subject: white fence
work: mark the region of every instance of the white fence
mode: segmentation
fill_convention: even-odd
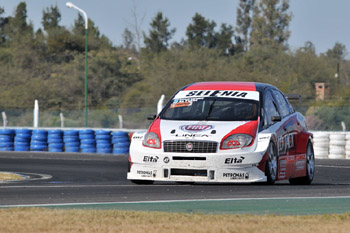
[[[350,159],[350,132],[338,132],[320,131],[311,132],[313,133],[314,137],[313,136],[314,148],[315,158],[325,159],[329,158],[330,159]]]

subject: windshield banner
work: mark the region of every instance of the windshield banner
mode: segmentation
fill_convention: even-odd
[[[224,98],[236,98],[240,99],[259,100],[259,92],[255,91],[244,91],[224,90],[201,90],[195,91],[197,90],[192,90],[190,91],[182,91],[178,92],[174,98],[174,99],[195,98],[215,97]]]

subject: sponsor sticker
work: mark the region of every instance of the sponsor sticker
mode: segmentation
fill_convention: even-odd
[[[142,177],[156,177],[157,175],[157,170],[151,171],[137,170],[137,174],[141,176]]]
[[[229,178],[231,180],[248,180],[249,178],[249,173],[247,172],[239,172],[235,173],[223,173],[223,177],[225,178]]]
[[[143,162],[152,163],[157,163],[159,158],[158,156],[144,156],[143,161]]]
[[[209,130],[214,128],[214,126],[210,125],[184,125],[180,126],[180,128],[182,131],[191,132],[200,132]]]
[[[168,157],[164,157],[163,162],[165,163],[169,163],[170,162],[170,158]]]
[[[240,156],[239,158],[235,157],[236,158],[226,158],[225,160],[225,164],[241,164],[245,158],[246,157]]]
[[[197,98],[213,97],[230,98],[235,98],[250,99],[259,100],[259,93],[256,91],[244,91],[224,90],[195,90],[191,91],[180,91],[175,97],[176,99]]]

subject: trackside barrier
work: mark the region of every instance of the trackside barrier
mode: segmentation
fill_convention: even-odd
[[[0,151],[13,151],[14,149],[14,139],[15,131],[11,129],[1,129],[0,132]]]
[[[316,158],[323,159],[329,158],[330,159],[350,159],[350,132],[334,132],[318,131],[313,132],[314,152]]]
[[[38,151],[61,152],[93,153],[114,154],[128,154],[130,145],[129,134],[130,133],[122,131],[102,130],[84,129],[80,130],[70,129],[65,130],[57,129],[48,129],[50,130],[42,129],[10,129],[4,128],[0,130],[0,151]]]

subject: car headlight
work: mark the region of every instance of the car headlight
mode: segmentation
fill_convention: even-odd
[[[160,142],[159,138],[157,134],[152,132],[148,132],[145,136],[144,138],[143,145],[149,147],[156,148],[160,148]]]
[[[252,142],[253,138],[253,137],[247,134],[235,134],[226,138],[222,143],[221,149],[231,149],[242,148],[249,145]]]

